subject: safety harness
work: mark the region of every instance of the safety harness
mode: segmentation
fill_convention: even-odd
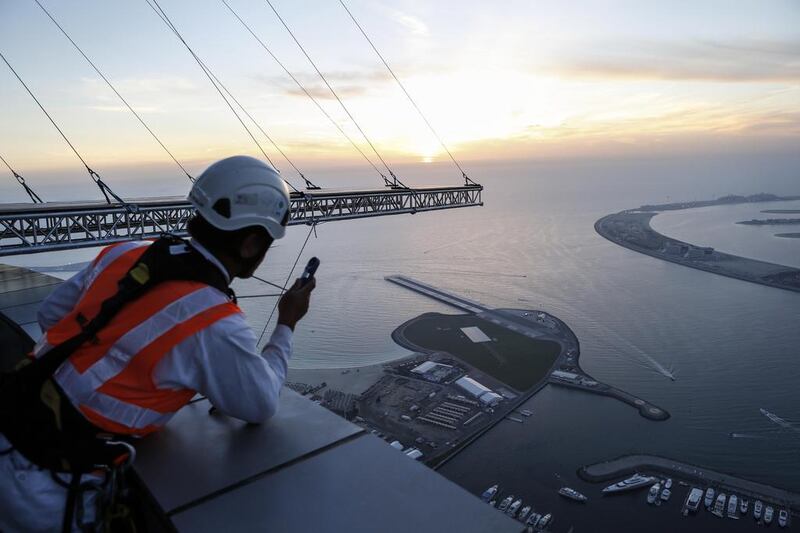
[[[79,347],[94,340],[98,334],[124,306],[135,300],[160,283],[168,281],[191,281],[203,283],[218,289],[235,301],[235,295],[221,271],[183,239],[170,235],[163,235],[146,249],[139,259],[119,282],[117,292],[103,302],[97,315],[90,320],[78,313],[77,318],[81,332],[51,349],[39,358],[26,357],[12,372],[0,372],[0,431],[17,451],[39,467],[48,469],[54,473],[68,473],[72,475],[64,519],[64,531],[70,531],[81,475],[101,468],[110,474],[112,492],[118,489],[114,481],[122,468],[130,464],[135,454],[129,437],[110,433],[91,424],[72,404],[52,377],[56,371]]]

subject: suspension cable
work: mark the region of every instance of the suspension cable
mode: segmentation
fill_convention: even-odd
[[[0,57],[5,63],[52,124],[72,150],[84,166],[89,174],[90,178],[94,181],[103,194],[107,203],[111,204],[110,196],[116,201],[125,207],[126,211],[133,211],[137,210],[136,206],[129,204],[113,192],[111,189],[91,167],[87,163],[44,107],[39,100],[25,83],[16,71],[10,64],[4,55],[0,51]]]
[[[161,147],[179,167],[189,180],[193,182],[194,179],[168,148],[164,144],[148,125],[144,121],[141,116],[137,113],[109,80],[91,60],[56,20],[48,10],[43,6],[39,0],[33,0],[75,48],[109,87],[149,133]]]
[[[362,27],[345,4],[343,0],[339,0],[339,2],[384,65],[392,76],[426,125],[461,173],[466,185],[475,185],[476,183],[468,177],[464,170],[455,158],[442,139],[421,110],[404,85],[398,77]]]
[[[286,279],[282,288],[281,287],[282,293],[286,291],[294,271],[305,248],[308,243],[312,233],[316,234],[316,228],[317,222],[315,219],[312,223],[308,233],[300,249]],[[275,303],[256,344],[257,348],[260,343],[273,316],[281,299],[277,299]]]
[[[31,199],[33,203],[44,203],[37,193],[28,185],[23,177],[15,171],[5,159],[0,154],[0,161],[2,161],[12,174],[17,181],[24,189],[28,195]]]
[[[388,186],[407,188],[395,175],[384,159],[377,150],[372,142],[358,123],[352,114],[316,65],[284,20],[277,11],[270,0],[265,0],[286,30],[300,49],[306,58],[345,112],[364,138],[372,150],[393,179],[393,183],[387,183]]]
[[[185,40],[157,0],[144,0],[148,5],[161,19],[186,48],[195,60],[220,96],[256,145],[266,159],[274,166],[276,166],[269,157],[264,149],[248,126],[237,112],[225,93],[231,94],[230,92],[213,73],[210,69],[194,51]],[[295,192],[299,194],[304,194],[287,180],[283,178],[284,182]],[[308,180],[301,173],[301,176],[310,188],[319,188]],[[263,129],[255,121],[249,113],[247,113],[250,118],[258,126],[260,130],[266,134]],[[266,137],[277,147],[271,137]],[[237,105],[241,106],[237,101]]]
[[[316,106],[319,110],[337,129],[350,143],[368,163],[382,178],[387,186],[392,184],[381,171],[329,113],[324,108],[318,101],[301,83],[294,75],[276,56],[263,41],[229,4],[226,0],[220,0],[227,8],[269,55],[283,70],[294,82],[299,88]]]

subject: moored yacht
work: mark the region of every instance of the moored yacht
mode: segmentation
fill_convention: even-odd
[[[567,487],[563,487],[558,490],[558,494],[576,501],[581,502],[585,502],[587,499],[587,497],[581,493],[571,488]]]
[[[764,521],[767,525],[771,523],[773,519],[774,511],[772,507],[771,506],[767,506],[764,512]]]
[[[747,513],[749,508],[749,502],[746,498],[742,498],[740,502],[740,513],[745,517]]]
[[[715,495],[715,491],[713,487],[708,487],[705,492],[704,504],[706,508],[711,508],[711,507],[714,502]]]
[[[513,518],[514,518],[517,512],[521,506],[522,505],[522,501],[521,499],[517,499],[517,500],[513,502],[506,512],[507,514]]]
[[[762,516],[763,507],[763,503],[759,500],[756,500],[755,504],[754,505],[754,517],[756,520],[760,520]]]
[[[738,519],[737,511],[738,509],[738,499],[737,495],[733,494],[729,498],[727,510],[727,515],[729,518]]]
[[[787,526],[788,518],[788,513],[786,509],[781,509],[779,513],[778,524],[783,528]]]
[[[693,513],[698,511],[699,506],[701,501],[703,497],[703,493],[702,489],[698,488],[692,488],[689,494],[686,499],[685,506],[688,511]]]
[[[724,516],[725,507],[725,503],[727,498],[725,493],[721,493],[717,496],[712,513],[721,518]]]
[[[502,500],[498,507],[499,510],[504,512],[509,506],[512,503],[513,499],[513,495],[508,496]]]
[[[602,492],[606,494],[631,490],[641,488],[651,484],[657,479],[651,476],[645,476],[637,473],[632,476],[624,480],[604,488]]]
[[[524,506],[526,507],[523,507],[519,514],[517,518],[522,522],[525,522],[526,519],[530,513],[533,507],[529,506]]]
[[[655,483],[657,484],[652,485],[648,493],[647,500],[647,504],[653,504],[658,498],[661,487],[660,483]]]
[[[498,486],[499,485],[495,484],[484,491],[481,497],[483,501],[488,502],[497,494],[498,490]]]

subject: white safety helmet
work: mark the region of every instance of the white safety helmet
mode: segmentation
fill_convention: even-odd
[[[231,231],[257,225],[264,227],[273,239],[279,239],[284,236],[290,208],[290,195],[286,184],[274,168],[261,160],[247,156],[233,156],[216,162],[206,169],[196,180],[187,198],[202,217],[213,226],[223,231]]]

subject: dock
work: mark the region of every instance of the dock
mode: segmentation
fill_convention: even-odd
[[[419,281],[400,275],[385,276],[386,280],[414,291],[466,312],[476,314],[483,313],[491,310],[482,304],[454,294]]]
[[[578,471],[578,476],[587,481],[594,482],[608,481],[637,472],[657,472],[681,479],[689,480],[704,487],[712,486],[750,498],[787,506],[795,512],[800,511],[800,494],[713,470],[663,457],[650,455],[627,455],[612,460],[582,467]]]

